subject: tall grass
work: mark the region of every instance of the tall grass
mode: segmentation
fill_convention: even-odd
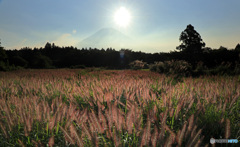
[[[209,145],[210,138],[235,138],[239,139],[240,135],[240,112],[240,84],[237,76],[228,77],[218,76],[207,76],[196,78],[187,77],[175,82],[173,77],[162,75],[147,71],[96,71],[74,70],[61,69],[63,70],[27,70],[15,72],[6,72],[0,73],[0,146],[47,146],[66,146],[70,145],[81,146],[165,146],[169,145],[180,146],[200,146]]]

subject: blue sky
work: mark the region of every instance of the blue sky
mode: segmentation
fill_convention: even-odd
[[[57,45],[62,46],[76,45],[82,40],[103,28],[114,28],[119,31],[134,39],[133,43],[129,48],[135,51],[154,52],[166,52],[173,51],[180,44],[179,39],[180,33],[185,29],[188,24],[192,24],[202,37],[207,47],[218,48],[222,46],[229,48],[234,48],[240,41],[240,8],[240,1],[238,0],[159,0],[37,0],[0,0],[0,38],[3,46],[7,49],[19,48],[27,46],[32,47],[43,47],[48,42],[53,42]],[[121,7],[125,7],[131,15],[130,24],[124,28],[119,27],[114,21],[114,13]]]

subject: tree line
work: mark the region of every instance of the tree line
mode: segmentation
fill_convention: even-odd
[[[230,64],[229,70],[239,64],[240,52],[240,44],[236,45],[235,49],[228,49],[222,46],[217,49],[211,49],[210,47],[206,47],[200,35],[194,28],[192,25],[188,25],[186,29],[181,33],[179,39],[182,43],[177,47],[175,51],[167,53],[159,52],[161,53],[147,53],[139,51],[133,51],[129,49],[122,49],[118,51],[112,48],[103,49],[91,48],[85,49],[87,48],[78,49],[72,46],[66,47],[60,47],[52,43],[47,42],[44,48],[33,48],[25,47],[19,50],[6,50],[0,45],[0,70],[8,70],[16,68],[74,68],[97,67],[103,67],[109,69],[126,69],[131,68],[130,63],[137,60],[143,61],[149,65],[159,62],[169,61],[184,60],[190,64],[194,70],[200,62],[204,67],[209,68],[213,68],[222,64]]]

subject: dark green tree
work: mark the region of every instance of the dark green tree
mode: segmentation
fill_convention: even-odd
[[[45,46],[45,49],[51,49],[52,47],[51,43],[47,42]]]
[[[199,53],[203,51],[202,48],[205,47],[205,44],[202,39],[200,35],[194,28],[190,23],[185,30],[181,33],[179,40],[182,41],[181,45],[180,45],[175,49],[188,53]]]
[[[7,55],[4,49],[1,45],[1,39],[0,41],[0,71],[6,71],[8,66],[6,63],[7,57]]]
[[[48,68],[52,68],[53,66],[52,67],[52,62],[50,58],[41,54],[42,53],[39,53],[35,55],[34,58],[32,65],[32,68],[43,68],[41,69]]]
[[[7,57],[6,53],[4,49],[1,45],[1,39],[0,41],[0,61],[5,61]]]
[[[227,48],[223,46],[220,46],[218,50],[223,51],[227,51]]]
[[[240,51],[240,44],[237,44],[235,48],[236,51]]]
[[[15,66],[26,67],[27,67],[28,63],[25,59],[20,56],[15,56],[11,58],[11,63],[15,65]]]

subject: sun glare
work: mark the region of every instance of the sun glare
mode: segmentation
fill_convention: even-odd
[[[122,7],[121,8],[117,10],[114,16],[114,19],[117,25],[121,26],[119,27],[124,27],[128,26],[131,18],[131,17],[129,12],[126,8]]]

